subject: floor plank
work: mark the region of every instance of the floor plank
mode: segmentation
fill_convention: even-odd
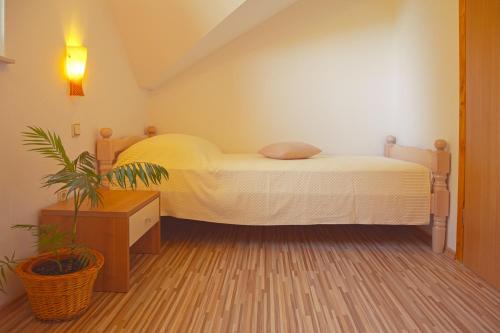
[[[411,227],[385,226],[306,226],[255,227],[222,225],[182,221],[169,221],[163,225],[165,242],[160,255],[134,255],[132,261],[132,287],[128,294],[95,293],[92,305],[80,319],[63,323],[44,323],[33,319],[27,301],[22,299],[9,306],[0,316],[0,332],[404,332],[500,332],[500,293],[474,274],[445,255],[435,255],[425,240]]]

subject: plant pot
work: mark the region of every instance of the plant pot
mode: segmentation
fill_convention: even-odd
[[[33,273],[32,268],[40,263],[54,258],[53,253],[45,253],[32,258],[20,264],[16,268],[16,273],[21,279],[26,290],[31,307],[36,317],[41,320],[54,321],[68,320],[76,317],[84,313],[90,303],[94,284],[96,277],[104,262],[104,257],[98,251],[90,250],[96,258],[95,262],[91,264],[79,271],[68,274],[60,275],[42,275]],[[65,250],[61,251],[61,258],[69,257],[69,250]]]

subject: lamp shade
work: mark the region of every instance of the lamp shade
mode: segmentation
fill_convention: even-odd
[[[83,96],[83,92],[82,81],[85,73],[87,57],[87,48],[79,46],[78,47],[72,46],[66,48],[66,74],[68,79],[70,83],[70,95]]]

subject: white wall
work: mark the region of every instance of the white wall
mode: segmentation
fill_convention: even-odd
[[[170,82],[152,96],[150,112],[153,121],[161,131],[177,131],[200,135],[213,141],[229,152],[242,151],[255,151],[264,144],[279,140],[303,140],[316,144],[326,151],[336,153],[373,154],[382,152],[383,137],[388,134],[387,127],[393,109],[394,73],[393,69],[395,58],[393,47],[396,7],[393,0],[365,1],[329,0],[305,1],[293,5],[270,20],[231,43]]]
[[[161,132],[181,132],[202,136],[216,143],[227,152],[255,151],[267,143],[284,140],[303,140],[321,147],[325,152],[348,154],[382,154],[385,135],[395,134],[402,144],[431,148],[435,138],[442,137],[449,140],[454,159],[451,185],[453,214],[450,219],[448,246],[455,249],[456,174],[458,119],[458,0],[358,0],[302,0],[248,33],[243,35],[186,71],[152,94],[149,108],[150,122],[158,126]]]
[[[451,214],[449,218],[448,237],[447,244],[452,249],[456,249],[456,233],[459,141],[458,137],[459,115],[459,19],[459,0],[418,0],[401,0],[396,29],[396,51],[398,55],[396,67],[396,107],[393,117],[394,127],[391,132],[398,137],[401,144],[414,145],[422,147],[433,147],[433,141],[437,138],[442,138],[448,141],[452,159],[450,180],[451,198]]]
[[[145,123],[145,93],[137,86],[118,36],[108,14],[108,10],[102,0],[8,0],[6,16],[6,55],[16,59],[16,65],[0,65],[0,141],[4,144],[0,166],[0,255],[10,255],[14,249],[20,258],[34,253],[30,237],[25,233],[10,230],[9,226],[18,223],[36,223],[39,209],[55,200],[52,191],[39,189],[39,178],[57,169],[53,163],[25,150],[21,145],[20,132],[28,125],[36,125],[55,131],[61,135],[71,156],[87,149],[94,152],[98,128],[112,125],[117,135],[141,132]],[[67,82],[62,74],[66,40],[80,40],[88,49],[88,64],[87,77],[84,83],[85,97],[68,97]],[[16,279],[9,279],[9,295],[0,295],[0,306],[20,293],[21,289]],[[70,126],[73,121],[80,121],[82,133],[79,138],[71,138]]]

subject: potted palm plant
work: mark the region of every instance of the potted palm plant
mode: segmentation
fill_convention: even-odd
[[[104,175],[99,175],[95,170],[96,158],[86,150],[74,159],[70,159],[65,150],[60,137],[55,133],[36,127],[29,127],[23,134],[23,141],[30,151],[38,152],[44,157],[55,161],[60,168],[56,173],[45,176],[42,180],[42,187],[58,186],[55,192],[65,194],[67,200],[72,200],[74,209],[71,232],[65,232],[52,225],[16,225],[12,228],[27,230],[33,234],[38,250],[43,254],[24,260],[16,260],[15,254],[0,260],[0,291],[5,292],[6,278],[5,269],[13,270],[20,277],[27,292],[32,309],[36,317],[43,320],[67,320],[82,314],[87,308],[90,302],[93,286],[98,273],[104,262],[104,258],[99,252],[77,243],[79,209],[84,202],[89,202],[92,207],[96,207],[102,203],[100,188],[105,180],[124,189],[128,187],[135,189],[139,180],[147,186],[151,183],[158,184],[164,179],[168,179],[168,171],[161,166],[152,163],[136,162],[116,167]]]

